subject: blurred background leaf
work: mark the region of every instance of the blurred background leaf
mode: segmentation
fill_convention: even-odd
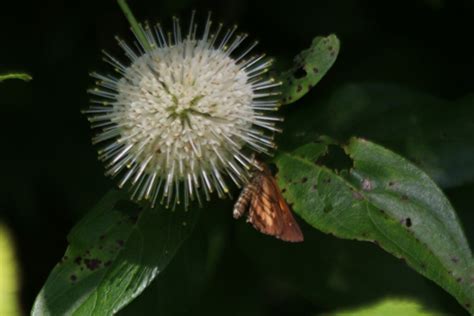
[[[408,316],[432,316],[441,315],[438,313],[426,311],[424,307],[417,302],[408,300],[388,298],[377,303],[367,306],[348,310],[344,310],[333,313],[327,315],[344,316],[377,316],[381,315],[388,316],[397,316],[401,315]]]
[[[5,223],[0,222],[0,298],[0,315],[5,315],[14,316],[21,315],[21,312],[19,299],[20,281],[17,258],[15,252],[12,235]]]

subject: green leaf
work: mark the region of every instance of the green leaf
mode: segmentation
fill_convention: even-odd
[[[229,226],[230,212],[222,212],[222,208],[230,210],[229,201],[217,200],[206,205],[206,211],[202,213],[198,222],[191,236],[184,243],[167,269],[156,278],[143,294],[118,313],[122,316],[131,315],[158,315],[162,316],[169,315],[189,315],[190,311],[200,302],[206,289],[211,281],[214,275],[228,241]],[[179,297],[179,303],[176,302]]]
[[[329,313],[329,315],[352,316],[378,316],[382,315],[387,316],[401,316],[399,315],[408,316],[433,316],[440,315],[439,313],[429,312],[421,305],[417,302],[404,299],[396,299],[390,298],[370,305],[361,307],[354,309],[350,309],[337,312],[333,313]]]
[[[282,100],[283,104],[289,104],[294,102],[302,97],[318,83],[331,67],[334,63],[339,53],[340,43],[336,35],[333,34],[326,37],[318,37],[314,38],[309,49],[303,51],[295,57],[293,67],[280,75],[283,82]]]
[[[7,74],[0,74],[0,82],[5,81],[3,80],[17,79],[25,81],[29,81],[33,79],[32,78],[30,75],[23,73],[11,73]]]
[[[453,208],[440,190],[426,174],[405,159],[382,147],[362,139],[354,138],[343,148],[353,161],[353,167],[349,172],[345,171],[338,173],[324,166],[319,165],[319,160],[325,152],[325,143],[308,144],[289,152],[282,152],[275,158],[279,171],[278,176],[281,187],[285,189],[285,196],[299,215],[312,226],[324,232],[343,238],[374,242],[393,255],[404,260],[418,272],[434,281],[452,295],[470,312],[474,312],[474,268],[472,254]]]
[[[284,128],[286,138],[279,144],[303,144],[315,139],[316,135],[325,134],[342,139],[346,139],[355,135],[373,140],[401,153],[426,172],[443,188],[458,186],[474,180],[474,143],[471,135],[474,135],[474,105],[474,94],[454,101],[444,100],[428,94],[415,91],[392,84],[374,83],[357,83],[344,85],[337,88],[326,98],[314,101],[315,106],[300,107],[287,116]],[[311,116],[311,120],[303,119]]]
[[[168,264],[192,230],[199,212],[195,211],[186,212],[179,210],[173,211],[161,209],[145,209],[123,198],[125,192],[113,190],[105,196],[89,214],[75,226],[68,237],[69,245],[63,258],[52,271],[36,300],[32,311],[32,315],[109,315],[117,312],[140,294]]]

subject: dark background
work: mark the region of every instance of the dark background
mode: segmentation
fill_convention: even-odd
[[[53,266],[61,257],[67,245],[66,236],[71,227],[114,183],[103,176],[103,169],[90,142],[91,133],[87,121],[79,112],[88,105],[87,89],[94,83],[88,75],[89,71],[109,69],[101,62],[101,48],[121,55],[113,38],[116,34],[130,40],[129,27],[115,1],[90,1],[10,1],[2,3],[0,13],[0,72],[23,70],[33,75],[33,82],[9,81],[0,84],[0,129],[1,145],[0,218],[12,228],[17,245],[22,274],[22,302],[25,312],[29,311],[35,297]],[[191,9],[196,9],[203,20],[207,11],[212,9],[215,19],[229,24],[238,23],[240,28],[261,41],[259,49],[277,57],[280,65],[289,64],[294,55],[308,46],[314,36],[336,33],[342,42],[340,57],[328,74],[302,103],[315,103],[340,85],[350,82],[389,82],[451,100],[473,92],[474,56],[473,40],[474,2],[451,0],[373,1],[337,0],[289,1],[254,1],[128,0],[139,20],[162,21],[167,26],[175,14],[187,20]],[[462,315],[463,311],[454,300],[433,284],[373,245],[340,240],[314,232],[308,233],[304,252],[293,253],[294,258],[279,255],[280,244],[259,235],[244,224],[229,222],[231,237],[225,247],[215,275],[202,294],[192,293],[195,309],[212,313],[256,315],[308,315],[337,308],[369,303],[388,295],[416,298],[443,312]],[[468,223],[474,186],[472,182],[445,191],[459,212],[472,245],[473,229]],[[343,272],[343,280],[330,278],[328,269],[338,265]],[[302,273],[309,272],[322,275],[311,282]],[[227,220],[229,207],[217,215]],[[266,258],[259,257],[259,249],[265,248]],[[164,310],[172,310],[173,302],[168,301]],[[179,295],[174,302],[181,304]]]

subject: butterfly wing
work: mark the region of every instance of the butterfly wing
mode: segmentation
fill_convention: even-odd
[[[289,207],[281,193],[275,180],[266,166],[264,166],[264,170],[254,177],[253,182],[255,189],[251,197],[248,217],[248,221],[259,231],[265,234],[274,236],[285,241],[294,242],[301,242],[304,238],[300,228],[298,224],[293,216]]]

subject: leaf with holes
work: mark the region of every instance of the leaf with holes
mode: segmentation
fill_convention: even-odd
[[[105,196],[89,214],[75,226],[68,237],[69,245],[64,256],[51,273],[36,300],[32,311],[32,315],[109,315],[118,311],[139,295],[168,264],[185,239],[189,236],[199,212],[195,211],[185,212],[180,210],[148,209],[141,210],[141,207],[124,199],[122,192],[114,190]]]
[[[302,97],[312,89],[322,78],[333,65],[339,53],[340,43],[336,35],[333,34],[326,37],[318,37],[314,38],[309,49],[303,51],[295,57],[294,66],[289,70],[283,73],[280,78],[283,82],[282,100],[283,104],[289,104],[294,102]]]
[[[327,134],[340,139],[346,139],[354,135],[371,139],[401,153],[412,161],[434,179],[439,186],[446,188],[462,185],[474,181],[474,143],[471,138],[474,133],[474,106],[474,95],[468,95],[458,100],[451,101],[396,85],[384,83],[353,83],[340,86],[323,99],[313,101],[318,105],[298,108],[286,118],[284,127],[285,135],[279,145],[293,148],[313,140],[321,133]],[[311,116],[312,120],[304,119]]]
[[[474,312],[474,267],[472,253],[462,230],[461,225],[451,205],[438,187],[425,173],[403,158],[380,146],[359,138],[352,138],[344,149],[353,162],[353,167],[349,172],[345,171],[339,173],[319,164],[318,159],[325,154],[324,144],[308,144],[289,152],[280,152],[275,158],[279,172],[278,177],[280,186],[285,189],[285,197],[293,206],[294,211],[315,228],[342,238],[374,242],[390,253],[402,259],[418,272],[437,283],[457,299],[470,313]]]

